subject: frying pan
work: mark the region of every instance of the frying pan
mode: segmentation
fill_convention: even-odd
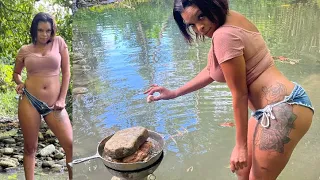
[[[149,180],[154,179],[156,178],[154,174],[153,173],[158,167],[160,164],[163,158],[163,152],[162,152],[159,159],[153,164],[147,167],[137,171],[130,171],[126,172],[122,171],[118,171],[111,169],[107,167],[107,169],[112,175],[122,179],[131,180],[142,180],[150,175],[154,178],[149,178],[147,179],[151,179]]]
[[[96,158],[100,158],[106,167],[119,171],[136,171],[147,167],[155,163],[160,157],[163,151],[164,145],[164,141],[162,136],[154,131],[148,130],[149,134],[149,136],[147,140],[148,141],[152,142],[153,146],[152,148],[148,159],[144,161],[131,163],[124,163],[112,161],[111,158],[104,158],[105,156],[103,152],[104,152],[104,148],[105,144],[113,135],[108,136],[104,138],[104,139],[100,141],[97,147],[97,151],[95,155],[83,158],[81,158],[71,161],[73,162],[68,163],[72,168],[73,164],[76,164],[80,163]]]

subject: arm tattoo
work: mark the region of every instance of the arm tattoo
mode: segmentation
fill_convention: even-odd
[[[268,128],[264,128],[260,126],[255,128],[254,137],[254,141],[255,145],[258,145],[260,150],[271,150],[276,151],[280,153],[284,153],[284,145],[290,142],[290,140],[289,135],[292,129],[294,129],[294,121],[295,121],[297,117],[293,112],[292,108],[293,109],[291,105],[285,103],[281,103],[273,108],[273,113],[276,119],[270,119],[270,127]],[[257,125],[258,126],[259,122]]]
[[[273,85],[268,87],[264,86],[262,88],[262,98],[264,98],[266,99],[268,104],[270,104],[278,102],[282,100],[284,100],[283,99],[287,92],[285,85],[282,84],[277,82],[277,83]]]

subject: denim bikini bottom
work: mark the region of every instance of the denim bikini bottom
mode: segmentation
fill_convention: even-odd
[[[42,117],[44,117],[50,113],[52,110],[53,112],[53,108],[49,107],[46,103],[39,100],[34,96],[28,92],[26,88],[23,88],[23,93],[25,94],[29,101],[32,105],[39,113]]]
[[[268,128],[270,125],[270,117],[271,119],[275,119],[275,118],[272,112],[273,107],[274,107],[282,103],[286,103],[292,105],[299,105],[310,108],[314,113],[314,108],[313,108],[310,100],[304,89],[298,84],[294,82],[293,83],[295,84],[294,88],[289,96],[285,96],[283,100],[279,102],[272,104],[268,105],[262,109],[259,109],[252,113],[252,115],[256,120],[260,120],[260,118],[262,118],[260,122],[260,123],[263,127]]]

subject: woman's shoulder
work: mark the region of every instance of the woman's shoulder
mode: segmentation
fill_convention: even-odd
[[[54,36],[53,41],[59,42],[63,40],[64,39],[60,36]]]
[[[60,45],[64,45],[65,43],[65,41],[63,37],[59,36],[55,36],[53,39],[53,43],[58,43]]]
[[[213,33],[212,40],[212,42],[216,42],[216,43],[220,42],[222,43],[227,41],[231,41],[239,39],[242,39],[241,34],[242,29],[239,27],[233,25],[225,24],[221,26]]]
[[[17,55],[17,59],[19,60],[23,60],[24,58],[30,54],[30,48],[31,44],[24,44],[26,45],[22,45],[18,51]]]
[[[25,54],[29,52],[30,52],[30,46],[31,48],[32,44],[24,44],[26,45],[22,45],[18,52],[20,53],[24,53]]]
[[[260,33],[254,24],[243,15],[238,12],[234,11],[230,11],[229,16],[227,16],[226,22],[217,29],[213,35],[214,36],[229,34],[235,35],[236,36],[240,36],[244,34],[242,33],[256,34],[260,34]]]

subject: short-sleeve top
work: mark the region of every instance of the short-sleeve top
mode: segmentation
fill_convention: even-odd
[[[16,58],[17,59],[16,64],[17,69],[21,69],[25,66],[26,67],[27,75],[30,76],[30,75],[35,76],[52,76],[59,75],[60,71],[61,63],[61,54],[60,54],[63,50],[67,48],[67,46],[63,38],[59,36],[55,36],[51,42],[49,43],[52,43],[52,48],[48,51],[46,55],[42,56],[29,51],[29,46],[25,45],[19,50]]]
[[[226,82],[220,64],[226,61],[242,55],[243,55],[245,60],[246,66],[246,77],[247,85],[249,85],[254,81],[267,69],[275,63],[264,40],[261,33],[257,32],[249,31],[240,27],[235,26],[231,25],[223,25],[216,30],[212,36],[212,40],[211,47],[208,54],[208,62],[207,69],[209,72],[210,77],[219,82]]]

